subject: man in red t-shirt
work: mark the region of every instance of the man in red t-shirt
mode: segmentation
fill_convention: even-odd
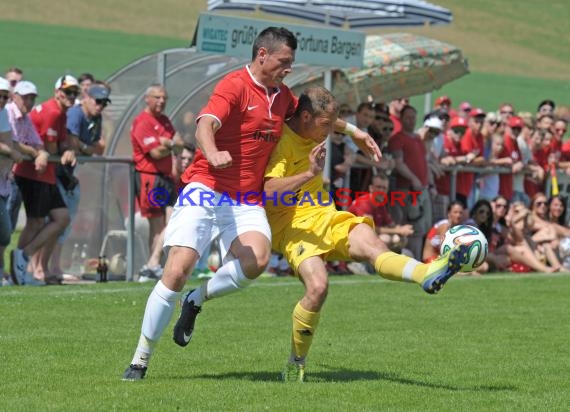
[[[131,129],[131,140],[136,173],[136,191],[141,213],[149,221],[149,258],[139,273],[139,281],[143,282],[159,278],[162,274],[160,263],[165,228],[177,197],[176,185],[172,176],[173,166],[173,155],[182,152],[183,143],[182,138],[175,130],[169,118],[163,113],[168,98],[165,88],[155,83],[148,88],[145,95],[146,108],[134,119]]]
[[[450,126],[444,136],[443,153],[440,162],[444,165],[448,166],[466,164],[470,163],[476,156],[474,153],[465,153],[461,147],[461,141],[467,129],[468,121],[463,117],[455,116],[450,121]],[[466,208],[467,202],[467,197],[471,189],[466,172],[460,172],[456,174],[455,189],[455,200],[460,201]],[[449,172],[434,181],[438,194],[447,195],[451,195],[451,173]]]
[[[484,153],[484,142],[482,133],[481,133],[486,114],[481,108],[472,108],[469,113],[468,127],[461,141],[461,150],[466,154],[471,153],[476,156],[471,160],[470,165],[475,166],[481,166],[485,164]],[[466,172],[464,175],[465,192],[467,192],[467,207],[470,208],[474,202],[472,192],[475,177],[474,173]]]
[[[58,236],[65,230],[70,220],[68,211],[56,185],[56,164],[52,162],[48,163],[47,168],[41,174],[37,169],[34,161],[23,161],[14,167],[15,180],[21,193],[27,216],[26,223],[19,239],[17,248],[13,250],[11,268],[14,278],[25,283],[37,283],[33,278],[44,280],[48,283],[59,283],[58,279],[49,272],[48,263]],[[61,165],[75,165],[75,153],[71,142],[68,138],[66,123],[67,119],[66,112],[74,103],[79,93],[79,83],[72,75],[65,75],[56,80],[54,97],[34,108],[29,115],[48,153],[52,155],[61,154]],[[34,258],[33,266],[34,278],[28,276],[26,270],[30,256],[41,250]]]
[[[404,107],[409,104],[409,98],[399,98],[394,100],[389,103],[389,113],[390,119],[393,124],[393,128],[392,135],[399,133],[402,129],[401,116],[401,112]]]
[[[198,115],[196,137],[199,146],[192,164],[183,174],[182,179],[186,186],[179,196],[166,229],[164,246],[169,251],[163,275],[149,296],[145,311],[140,338],[131,364],[124,373],[124,380],[140,380],[145,376],[149,359],[155,346],[171,318],[188,276],[199,258],[213,240],[218,239],[223,260],[215,275],[200,287],[186,294],[182,301],[182,311],[174,329],[174,341],[181,346],[187,346],[192,336],[196,317],[205,301],[235,292],[246,287],[266,269],[271,253],[271,233],[262,203],[266,199],[263,190],[265,169],[272,151],[280,138],[284,121],[294,113],[298,101],[283,81],[291,71],[298,42],[293,33],[284,28],[269,27],[260,32],[253,44],[252,63],[227,75],[217,84],[208,102]],[[364,153],[381,157],[380,151],[370,135],[338,118],[333,129],[352,135],[355,142]]]
[[[503,163],[502,165],[511,167],[512,174],[500,174],[499,179],[500,183],[499,188],[499,194],[507,199],[513,199],[514,194],[513,175],[522,171],[524,165],[521,159],[521,154],[516,139],[524,126],[523,120],[517,116],[512,116],[508,121],[509,131],[505,131],[503,150],[499,156],[499,159],[511,159],[511,163],[507,162]]]
[[[404,204],[400,209],[403,216],[403,223],[409,223],[413,225],[414,233],[409,239],[408,246],[416,259],[421,259],[424,238],[431,225],[432,208],[430,188],[434,188],[433,183],[433,177],[429,171],[426,146],[419,136],[414,131],[417,116],[415,107],[407,105],[401,110],[402,131],[391,136],[388,146],[389,150],[393,155],[396,164],[395,169],[397,173],[396,180],[396,187],[399,192],[406,193],[410,191],[417,191],[422,193],[414,200],[411,194],[405,197]]]

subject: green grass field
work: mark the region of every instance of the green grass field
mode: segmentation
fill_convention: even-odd
[[[306,385],[285,385],[276,379],[288,355],[291,310],[303,292],[300,283],[293,278],[263,279],[244,292],[208,303],[199,317],[193,341],[187,348],[180,348],[171,341],[172,323],[159,344],[144,382],[121,382],[121,375],[131,358],[138,336],[143,311],[151,285],[117,283],[43,288],[0,288],[1,377],[0,409],[12,411],[47,410],[278,410],[353,411],[392,410],[567,410],[570,400],[568,378],[570,333],[565,320],[570,309],[570,277],[562,275],[494,275],[477,278],[454,278],[438,296],[429,296],[413,285],[388,282],[372,276],[331,277],[330,292],[309,359]]]

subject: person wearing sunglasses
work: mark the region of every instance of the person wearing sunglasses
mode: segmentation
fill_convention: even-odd
[[[74,149],[78,156],[102,155],[105,148],[105,142],[101,139],[102,119],[102,112],[111,101],[109,97],[110,89],[102,84],[95,84],[86,89],[85,97],[81,99],[79,104],[75,104],[67,111],[67,121],[66,125],[68,134]],[[69,211],[70,221],[65,230],[58,238],[52,253],[50,271],[53,283],[62,280],[78,280],[75,274],[64,275],[60,262],[63,246],[71,230],[71,224],[78,210],[80,199],[80,182],[75,176],[75,168],[70,165],[57,165],[57,187]]]
[[[529,232],[531,244],[543,255],[552,268],[560,269],[562,265],[559,260],[557,254],[560,239],[564,237],[570,236],[570,228],[548,221],[548,200],[546,195],[542,192],[538,192],[533,197],[531,203],[532,224],[529,228]]]
[[[25,161],[14,168],[14,175],[22,196],[27,215],[26,224],[19,239],[17,247],[12,251],[11,267],[14,277],[19,280],[27,279],[26,270],[30,257],[34,256],[33,263],[33,274],[35,278],[50,283],[59,283],[58,279],[50,273],[48,265],[57,237],[63,232],[69,223],[69,211],[56,186],[56,163],[50,162],[43,173],[38,172],[33,161]],[[79,85],[77,79],[69,74],[56,79],[54,97],[34,107],[29,116],[44,145],[47,152],[52,155],[61,155],[60,164],[65,165],[76,165],[75,153],[66,126],[68,109],[72,107],[79,92]]]

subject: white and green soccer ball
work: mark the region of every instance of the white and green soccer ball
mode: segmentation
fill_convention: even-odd
[[[466,272],[471,272],[481,265],[485,260],[488,254],[488,242],[484,234],[476,227],[468,225],[458,225],[451,228],[445,233],[443,241],[441,245],[440,252],[442,255],[446,253],[458,244],[464,244],[469,246],[466,258],[463,261],[461,271]]]

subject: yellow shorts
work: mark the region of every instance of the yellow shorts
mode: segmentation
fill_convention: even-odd
[[[348,234],[353,227],[359,224],[364,223],[374,228],[373,221],[368,217],[358,217],[348,212],[332,210],[327,208],[312,215],[301,222],[297,222],[294,217],[292,223],[279,233],[274,233],[272,237],[274,249],[285,256],[291,267],[297,275],[299,265],[308,257],[321,256],[326,260],[350,260],[349,251]]]

